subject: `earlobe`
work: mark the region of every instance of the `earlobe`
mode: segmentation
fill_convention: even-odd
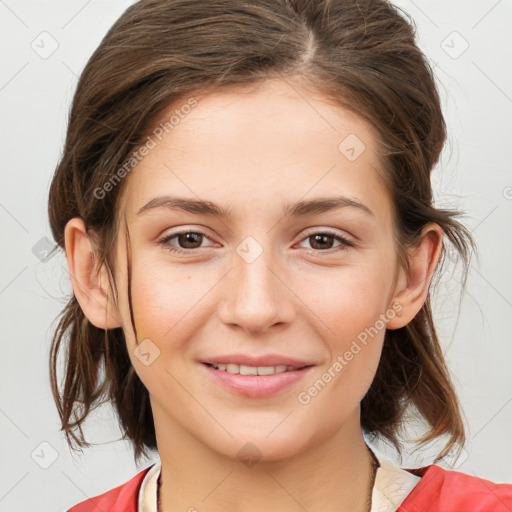
[[[398,329],[408,324],[422,308],[427,298],[432,277],[441,256],[443,244],[442,242],[443,232],[439,225],[432,223],[424,227],[421,236],[421,241],[419,246],[412,248],[408,251],[409,269],[401,283],[392,301],[393,306],[397,313],[387,324],[387,329]],[[407,280],[404,287],[404,280]],[[396,306],[398,302],[400,306]]]
[[[85,315],[94,326],[103,329],[119,328],[121,324],[117,308],[113,302],[109,287],[106,269],[102,268],[96,275],[95,266],[97,255],[94,251],[83,220],[79,216],[68,221],[65,228],[65,251],[74,294]]]

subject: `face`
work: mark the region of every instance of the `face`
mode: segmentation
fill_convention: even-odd
[[[387,318],[395,314],[392,303],[396,280],[396,255],[393,236],[392,203],[378,170],[376,135],[369,124],[352,113],[276,79],[255,87],[194,96],[198,103],[160,138],[130,174],[121,198],[120,211],[126,218],[131,250],[131,293],[133,318],[140,349],[136,349],[127,296],[125,228],[122,222],[118,244],[116,276],[120,300],[118,307],[132,363],[149,392],[157,431],[190,436],[217,452],[233,457],[249,441],[269,460],[296,454],[335,433],[344,423],[359,422],[359,404],[373,380],[381,352]],[[224,372],[205,363],[231,364]],[[332,199],[331,208],[308,203]],[[168,119],[182,105],[173,105],[163,118]],[[251,374],[280,371],[287,366],[287,372],[259,376]],[[211,211],[191,204],[205,200]],[[214,213],[213,203],[226,215]]]

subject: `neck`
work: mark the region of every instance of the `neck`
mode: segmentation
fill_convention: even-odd
[[[357,415],[344,423],[343,427],[325,439],[306,450],[283,459],[266,461],[262,459],[252,465],[242,463],[238,460],[217,453],[180,429],[159,429],[155,420],[158,446],[161,461],[160,512],[172,512],[178,510],[209,512],[233,511],[256,512],[263,510],[279,510],[283,512],[295,512],[307,510],[311,512],[367,512],[375,475],[374,467],[375,463],[364,440]]]

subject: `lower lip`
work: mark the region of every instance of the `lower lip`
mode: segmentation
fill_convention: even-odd
[[[268,375],[248,375],[232,374],[222,370],[217,370],[212,367],[202,363],[202,365],[207,371],[210,376],[218,383],[232,391],[240,395],[252,398],[267,397],[274,395],[300,381],[313,369],[313,365],[296,370]]]

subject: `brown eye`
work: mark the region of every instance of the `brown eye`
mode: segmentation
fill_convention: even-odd
[[[334,235],[328,234],[315,234],[308,237],[311,241],[311,245],[313,249],[328,249],[332,248],[334,241]]]
[[[338,234],[327,232],[318,232],[307,235],[302,242],[309,241],[311,249],[309,252],[317,252],[315,253],[326,251],[333,248],[342,250],[347,247],[352,247],[354,244],[350,241],[344,237]],[[335,242],[339,242],[338,246],[334,246]]]
[[[191,252],[202,247],[203,238],[208,238],[204,233],[192,231],[182,231],[184,232],[175,233],[164,237],[159,243],[167,248],[171,252],[186,253]],[[172,243],[170,242],[176,238],[177,243]]]
[[[200,247],[203,235],[199,233],[195,232],[188,232],[186,233],[179,233],[176,237],[179,243],[180,248],[185,248],[192,249]],[[198,241],[199,241],[199,245],[197,246]]]

